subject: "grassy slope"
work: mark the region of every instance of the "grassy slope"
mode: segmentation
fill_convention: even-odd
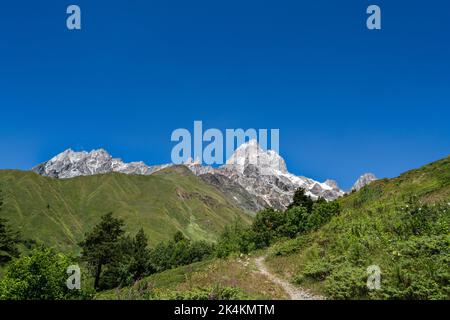
[[[230,287],[239,288],[244,294],[247,299],[288,299],[282,288],[272,283],[264,276],[257,271],[252,259],[243,256],[239,258],[235,257],[231,257],[226,259],[217,259],[200,262],[155,274],[148,277],[140,281],[129,287],[102,292],[97,295],[95,299],[106,300],[132,300],[149,299],[150,293],[155,293],[160,299],[176,292],[188,292],[200,288],[209,288],[217,286],[222,287]]]
[[[417,169],[409,171],[396,178],[379,180],[372,183],[358,192],[343,197],[340,202],[344,210],[350,210],[365,209],[379,207],[391,207],[397,203],[401,202],[411,195],[415,195],[419,197],[424,201],[430,203],[445,201],[450,199],[450,156],[443,159],[429,164]]]
[[[406,222],[397,209],[413,194],[426,203],[450,202],[450,156],[418,169],[407,172],[396,178],[379,180],[357,192],[346,196],[339,200],[342,207],[342,214],[315,232],[298,238],[277,244],[270,249],[271,254],[268,260],[269,266],[276,272],[295,282],[312,289],[319,293],[324,293],[336,298],[378,298],[399,296],[417,298],[449,297],[448,277],[450,273],[449,249],[450,237],[448,230],[450,221],[448,211],[440,222],[447,231],[438,236],[424,234],[401,239],[393,230]],[[382,272],[382,292],[366,292],[365,282],[367,278],[366,269],[371,264],[380,265]],[[441,283],[437,284],[436,279],[441,279]],[[401,293],[397,292],[397,288],[402,288]]]
[[[351,194],[339,200],[343,209],[342,214],[316,232],[290,240],[280,242],[268,249],[269,255],[266,261],[271,270],[319,294],[325,294],[326,278],[316,279],[298,276],[306,272],[315,273],[320,278],[323,267],[322,262],[327,261],[340,251],[350,252],[350,256],[341,256],[344,260],[350,258],[354,255],[363,257],[367,250],[370,254],[369,263],[379,264],[384,272],[392,261],[392,253],[387,251],[384,241],[390,241],[386,238],[377,240],[378,231],[394,220],[395,213],[394,207],[413,194],[428,202],[450,200],[450,157],[415,170],[410,171],[397,178],[376,181],[359,192]],[[230,258],[226,259],[217,259],[201,262],[156,274],[142,280],[131,287],[99,293],[96,299],[147,299],[150,292],[156,293],[160,296],[174,291],[185,292],[197,288],[203,288],[215,285],[238,287],[251,299],[286,299],[287,297],[283,290],[256,272],[253,263],[245,264],[246,258]],[[361,284],[365,287],[367,260],[361,259],[362,273]],[[365,244],[367,234],[375,240]],[[358,266],[357,257],[355,261],[343,261]],[[363,298],[354,292],[352,298]],[[350,230],[356,230],[359,235],[355,235]],[[360,250],[354,248],[355,242]]]
[[[229,202],[222,193],[195,176],[185,167],[171,167],[150,176],[128,175],[115,173],[61,180],[43,177],[31,172],[4,170],[0,171],[0,186],[5,201],[1,215],[9,220],[12,225],[19,229],[24,237],[36,240],[68,250],[73,250],[75,244],[98,222],[101,215],[110,212],[125,219],[127,230],[134,233],[143,226],[152,246],[162,240],[169,239],[178,229],[191,239],[213,240],[223,227],[239,217],[246,222],[250,221],[249,215]]]

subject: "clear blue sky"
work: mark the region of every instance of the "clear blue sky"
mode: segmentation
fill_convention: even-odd
[[[0,168],[27,169],[70,147],[77,150],[103,147],[113,155],[128,161],[142,160],[149,164],[169,162],[172,145],[170,134],[176,128],[192,128],[193,120],[202,120],[206,128],[280,128],[280,152],[293,173],[319,179],[334,178],[347,189],[360,174],[369,171],[380,177],[390,177],[448,155],[450,148],[450,7],[449,1],[381,1],[321,0],[309,1],[185,0],[125,1],[59,0],[27,1],[1,1],[0,8]],[[366,9],[369,4],[378,4],[382,10],[382,31],[370,31],[365,28]],[[66,27],[66,6],[77,3],[82,9],[82,31],[69,31]]]

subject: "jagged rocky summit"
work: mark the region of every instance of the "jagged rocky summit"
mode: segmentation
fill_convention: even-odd
[[[367,185],[376,180],[378,180],[376,176],[372,173],[366,173],[362,175],[358,178],[358,179],[353,186],[351,190],[354,191],[358,191]]]
[[[234,201],[246,209],[256,211],[265,207],[273,207],[279,209],[285,209],[292,200],[295,189],[304,188],[307,194],[316,200],[319,196],[331,201],[345,194],[333,179],[320,182],[301,176],[297,176],[289,172],[283,158],[273,150],[264,150],[253,140],[241,145],[228,160],[226,164],[218,168],[201,165],[198,161],[188,160],[184,165],[206,182],[218,188]],[[32,169],[36,173],[45,176],[62,179],[115,172],[130,174],[149,175],[162,169],[171,166],[171,164],[149,166],[142,162],[125,163],[120,159],[112,157],[109,153],[102,149],[85,152],[77,152],[69,149]],[[371,179],[371,177],[366,177],[358,186]]]
[[[121,159],[112,157],[107,151],[100,149],[89,152],[82,151],[78,152],[68,149],[48,161],[37,166],[31,170],[41,175],[55,178],[64,179],[80,176],[85,176],[115,172],[130,174],[135,174],[148,175],[161,169],[169,165],[153,166],[148,166],[142,162],[138,162],[124,163]]]

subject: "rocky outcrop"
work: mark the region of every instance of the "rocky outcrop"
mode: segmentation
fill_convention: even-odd
[[[112,157],[109,153],[102,149],[96,150],[89,152],[78,152],[68,149],[50,160],[35,167],[31,170],[41,175],[55,178],[64,179],[80,176],[86,176],[114,172],[118,172],[128,174],[133,174],[148,175],[169,165],[153,166],[148,166],[142,162],[125,163],[120,159]]]
[[[354,191],[358,191],[364,187],[365,186],[376,180],[377,180],[377,178],[374,174],[370,173],[367,173],[360,176],[353,186],[351,190]]]

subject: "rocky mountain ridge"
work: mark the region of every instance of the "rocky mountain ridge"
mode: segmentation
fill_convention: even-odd
[[[263,150],[254,139],[238,147],[234,153],[228,160],[226,164],[218,168],[203,165],[190,159],[184,163],[193,173],[222,191],[247,210],[256,211],[265,207],[273,207],[279,209],[285,209],[291,201],[294,193],[299,188],[303,188],[309,196],[315,199],[321,197],[327,200],[333,200],[345,194],[338,186],[335,180],[328,180],[321,182],[302,176],[297,176],[289,172],[283,158],[273,150]],[[125,163],[120,158],[114,158],[104,149],[94,150],[90,152],[83,151],[77,152],[70,149],[37,166],[31,170],[41,175],[61,179],[115,172],[127,174],[150,175],[173,164],[168,164],[149,166],[142,162]],[[359,178],[356,187],[373,181],[372,175]]]

